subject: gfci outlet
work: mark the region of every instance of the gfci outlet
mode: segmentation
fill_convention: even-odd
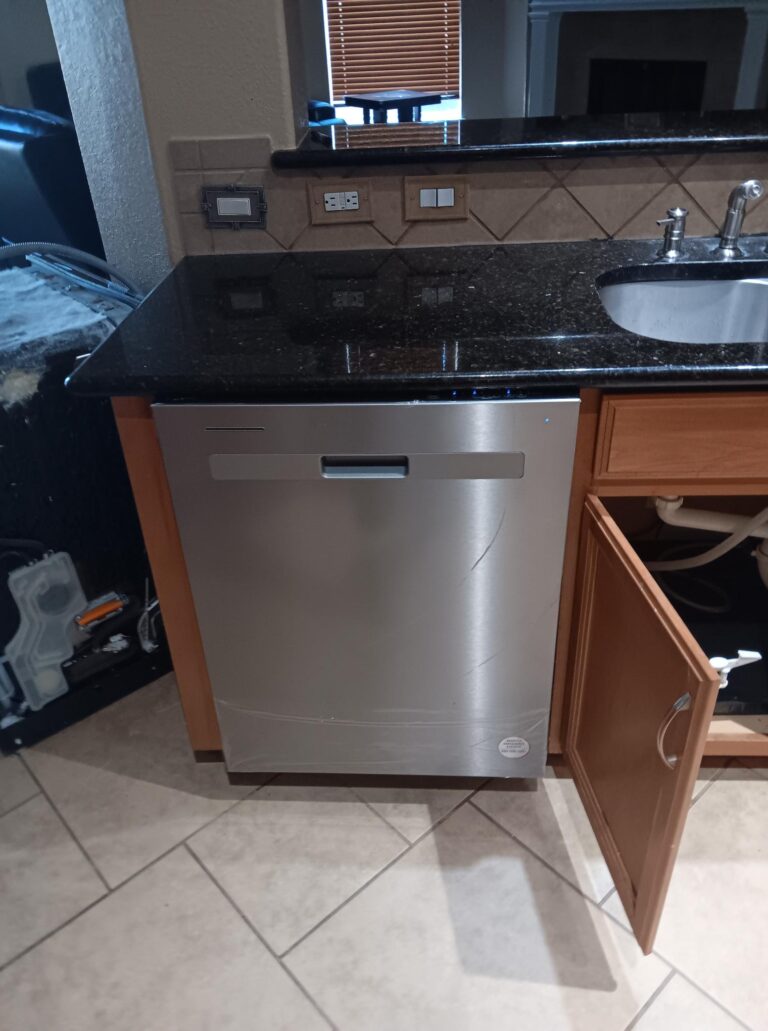
[[[339,183],[318,181],[314,180],[307,183],[312,223],[322,225],[339,224],[347,222],[372,222],[369,181],[363,180],[349,180]]]
[[[324,192],[324,208],[326,212],[349,210],[359,210],[359,195],[358,191],[346,191],[342,192]]]

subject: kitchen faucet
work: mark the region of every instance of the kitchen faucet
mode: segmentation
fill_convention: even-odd
[[[764,187],[761,181],[755,179],[751,179],[743,182],[733,189],[729,197],[727,209],[720,236],[720,243],[714,254],[723,258],[732,258],[741,256],[742,252],[737,245],[745,216],[747,200],[761,198],[764,192]]]

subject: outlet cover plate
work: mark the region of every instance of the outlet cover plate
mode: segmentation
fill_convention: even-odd
[[[405,221],[464,220],[468,218],[468,204],[469,186],[466,177],[458,175],[446,176],[431,175],[433,176],[404,177],[404,197]],[[454,205],[447,207],[420,207],[421,189],[433,190],[454,188]]]
[[[371,195],[371,186],[369,180],[326,180],[321,178],[308,181],[307,184],[311,223],[315,225],[336,225],[357,222],[372,222]],[[337,193],[345,195],[351,192],[358,192],[358,208],[345,208],[329,211],[325,209],[325,193]]]

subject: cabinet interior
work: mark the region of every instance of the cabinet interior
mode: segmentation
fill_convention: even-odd
[[[654,578],[693,634],[706,656],[735,656],[739,649],[758,651],[764,656],[763,661],[739,668],[730,675],[728,686],[720,691],[713,716],[713,733],[737,732],[741,728],[746,733],[768,734],[768,589],[761,579],[753,552],[760,541],[750,536],[727,554],[706,565],[683,572],[653,572]],[[701,553],[724,540],[726,534],[668,525],[657,515],[653,497],[603,499],[605,505],[642,561],[685,558]],[[685,495],[685,507],[752,516],[768,506],[768,495],[743,497],[723,496],[698,497]]]

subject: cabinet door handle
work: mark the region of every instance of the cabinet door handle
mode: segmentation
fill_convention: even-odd
[[[657,747],[658,753],[664,765],[670,769],[674,770],[678,764],[679,756],[675,755],[666,755],[664,748],[664,740],[668,730],[678,713],[689,710],[691,706],[692,699],[690,693],[686,692],[677,699],[670,708],[664,717],[659,727],[657,734]]]

